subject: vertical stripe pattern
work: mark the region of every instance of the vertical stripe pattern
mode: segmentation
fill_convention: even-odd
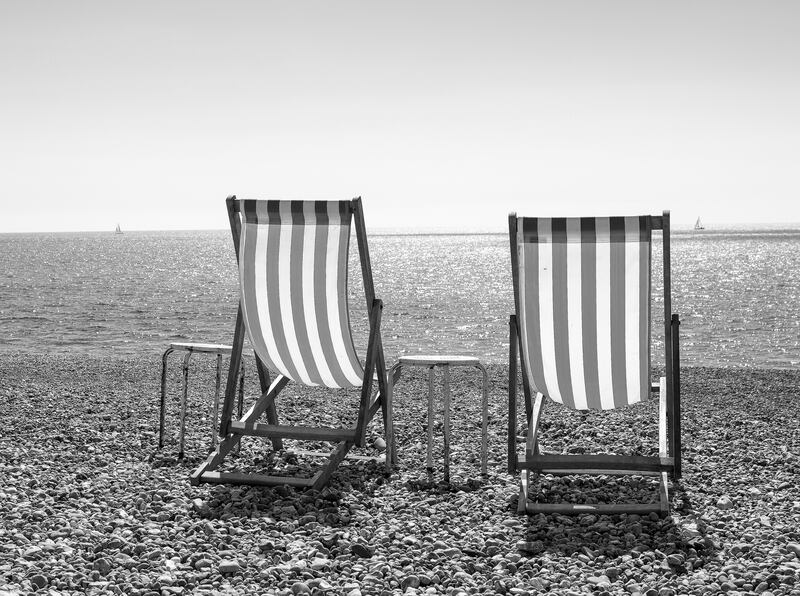
[[[270,367],[297,382],[313,386],[321,385],[334,388],[362,386],[364,370],[357,356],[350,329],[347,293],[347,269],[352,215],[349,201],[269,201],[239,200],[242,223],[239,258],[240,297],[248,337],[258,356]]]
[[[523,364],[529,379],[536,390],[574,409],[612,409],[639,402],[649,397],[650,357],[650,264],[651,222],[648,216],[635,217],[573,218],[518,218],[516,244],[518,268],[519,314]]]

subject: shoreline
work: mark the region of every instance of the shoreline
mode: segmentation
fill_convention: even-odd
[[[40,586],[59,593],[190,594],[264,594],[539,593],[577,594],[586,586],[597,592],[640,594],[719,593],[800,594],[800,421],[798,413],[800,370],[690,367],[682,369],[684,472],[672,495],[670,517],[519,515],[514,510],[518,480],[505,473],[507,366],[490,364],[489,476],[480,478],[479,375],[463,371],[453,375],[452,485],[428,484],[424,469],[426,386],[422,373],[405,374],[396,389],[395,421],[400,464],[388,479],[377,464],[348,460],[339,467],[328,487],[318,493],[231,486],[189,486],[188,476],[204,457],[210,434],[206,413],[214,390],[211,361],[193,359],[185,462],[176,461],[178,363],[172,362],[165,450],[155,455],[161,358],[127,358],[0,353],[0,414],[5,431],[0,442],[0,511],[0,593],[27,593]],[[613,448],[640,452],[653,447],[656,427],[653,401],[609,415],[569,413],[556,404],[548,405],[543,437],[545,450]],[[281,414],[346,422],[356,408],[345,396],[334,401],[320,389],[278,405]],[[638,488],[616,480],[568,481],[549,481],[547,498],[637,493]],[[257,465],[268,443],[251,439],[242,450],[240,466]],[[442,475],[441,436],[438,419],[435,426],[437,479]],[[367,443],[382,435],[382,424],[372,422]],[[303,467],[307,462],[283,458],[284,465]],[[256,387],[249,367],[248,387],[251,398]],[[355,453],[378,455],[372,446]]]

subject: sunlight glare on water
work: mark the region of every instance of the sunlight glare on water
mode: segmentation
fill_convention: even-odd
[[[0,350],[13,351],[108,353],[127,356],[159,353],[172,341],[231,343],[238,294],[234,252],[228,232],[223,231],[177,232],[131,232],[124,234],[0,234],[0,322],[3,328]],[[742,366],[789,368],[800,364],[800,330],[797,313],[800,285],[800,229],[742,230],[672,233],[673,311],[681,315],[681,356],[683,365]],[[384,302],[382,329],[387,358],[391,362],[401,354],[428,352],[475,355],[487,363],[507,362],[508,318],[513,309],[508,237],[504,235],[370,235],[369,241],[376,293]],[[350,262],[350,305],[356,343],[363,355],[367,334],[366,309],[355,240],[351,241]],[[662,322],[660,234],[654,234],[653,349],[658,363],[662,343],[656,339]]]

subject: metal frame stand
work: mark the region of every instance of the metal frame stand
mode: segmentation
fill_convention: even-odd
[[[166,398],[167,388],[167,367],[169,355],[175,351],[183,351],[187,353],[183,356],[182,369],[183,384],[180,405],[180,416],[179,447],[178,458],[182,459],[184,455],[185,426],[187,407],[189,367],[191,357],[195,352],[216,354],[215,394],[211,410],[211,424],[212,432],[210,450],[215,448],[218,440],[216,426],[216,422],[219,415],[219,403],[221,383],[221,368],[223,354],[230,355],[232,347],[227,345],[177,342],[169,345],[162,357],[160,408],[158,448],[163,448],[165,427]],[[243,407],[244,369],[242,366],[240,373],[238,399],[238,411],[241,418]]]
[[[393,391],[395,379],[399,380],[403,366],[428,367],[427,452],[426,463],[429,479],[432,479],[433,468],[432,445],[433,441],[434,385],[434,368],[438,366],[443,369],[443,381],[442,394],[443,399],[444,455],[444,482],[450,482],[450,412],[451,408],[450,371],[450,366],[469,366],[479,368],[483,375],[482,418],[481,471],[482,475],[487,476],[488,445],[487,440],[488,414],[488,377],[486,369],[477,358],[469,356],[445,355],[412,355],[400,357],[389,372],[387,393],[391,396]],[[397,458],[394,448],[391,454],[392,460],[396,462]]]

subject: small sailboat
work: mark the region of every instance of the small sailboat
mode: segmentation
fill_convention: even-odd
[[[698,217],[694,226],[694,230],[703,230],[706,228],[705,227],[702,223],[700,218]]]
[[[115,230],[115,234],[121,234],[123,233],[121,229],[120,224],[118,223]]]

